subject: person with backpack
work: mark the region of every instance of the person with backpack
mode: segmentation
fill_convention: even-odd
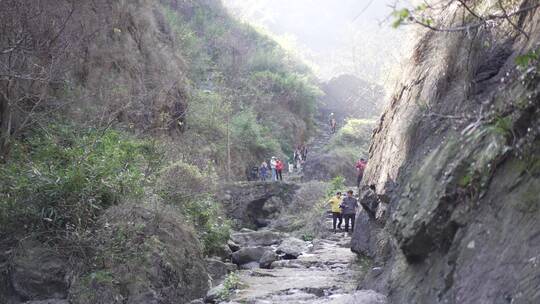
[[[276,179],[280,181],[283,181],[282,172],[284,167],[284,163],[279,159],[277,159],[276,166],[276,172],[277,174]]]
[[[337,227],[340,231],[341,230],[341,226],[343,219],[340,206],[342,201],[341,194],[341,192],[337,192],[336,195],[331,198],[328,202],[328,203],[331,207],[332,218],[333,226],[333,232],[336,233],[336,223],[337,223]],[[338,222],[339,219],[339,223],[336,222]]]
[[[270,166],[272,174],[272,181],[277,181],[277,172],[276,167],[277,163],[277,159],[274,155],[271,159],[270,164]]]
[[[260,167],[259,171],[260,173],[260,177],[261,181],[266,181],[266,180],[268,176],[268,165],[266,161],[263,161]]]
[[[345,222],[345,232],[349,232],[349,225],[351,228],[351,233],[354,232],[354,227],[356,215],[356,210],[358,206],[358,201],[357,199],[353,197],[353,190],[348,190],[347,195],[343,200],[340,206],[342,215]]]
[[[360,185],[363,178],[364,171],[367,165],[367,161],[363,158],[361,158],[356,164],[355,166],[357,171],[357,188],[360,188]]]

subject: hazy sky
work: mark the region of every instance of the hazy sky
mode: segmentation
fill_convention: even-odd
[[[393,11],[387,4],[395,2],[394,0],[224,0],[225,5],[237,16],[251,23],[264,28],[282,40],[287,42],[295,48],[303,59],[312,62],[317,73],[321,78],[326,79],[344,73],[354,73],[368,80],[384,82],[385,70],[401,57],[401,47],[403,40],[403,31],[392,29],[387,22],[383,22]]]

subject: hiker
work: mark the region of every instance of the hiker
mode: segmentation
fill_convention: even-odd
[[[296,148],[293,154],[293,163],[295,170],[297,167],[297,166],[300,156],[298,148],[297,150]]]
[[[361,158],[356,164],[355,166],[357,171],[357,188],[360,188],[360,185],[363,178],[364,171],[367,165],[367,161],[363,158]]]
[[[306,146],[304,146],[303,145],[302,150],[301,152],[302,158],[305,162],[307,159],[308,150]]]
[[[291,174],[294,172],[294,167],[293,163],[289,162],[288,163],[288,173]]]
[[[351,227],[351,232],[354,232],[354,226],[356,214],[356,210],[358,206],[358,202],[356,198],[353,197],[353,190],[348,190],[347,195],[343,200],[340,206],[343,218],[345,222],[345,232],[349,232],[349,222]]]
[[[266,180],[268,176],[268,165],[266,161],[263,161],[260,167],[259,171],[260,173],[260,177],[261,181],[266,181]]]
[[[336,195],[329,200],[328,203],[331,207],[332,218],[333,224],[333,232],[336,233],[336,224],[339,219],[339,224],[338,222],[337,227],[340,231],[341,230],[341,226],[343,219],[341,212],[340,205],[342,201],[341,194],[341,192],[337,192]]]
[[[277,170],[276,172],[277,159],[274,155],[271,159],[270,164],[271,169],[272,173],[272,181],[277,181]]]
[[[276,163],[276,170],[277,176],[276,174],[277,180],[283,181],[282,173],[284,166],[284,164],[279,158]]]
[[[301,155],[300,150],[298,147],[295,151],[295,155],[294,164],[296,168],[296,169],[300,170],[301,168],[302,159]]]
[[[255,166],[254,165],[251,169],[251,177],[250,181],[254,181],[258,180],[259,176],[259,167]]]
[[[337,123],[333,112],[332,114],[331,112],[329,120],[332,134],[334,134],[336,130],[336,125]]]

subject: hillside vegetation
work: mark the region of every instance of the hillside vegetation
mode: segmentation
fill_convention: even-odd
[[[207,275],[201,257],[223,254],[223,246],[229,238],[229,223],[212,197],[216,183],[226,179],[244,179],[243,170],[271,156],[289,154],[295,145],[306,140],[313,131],[314,117],[320,92],[309,69],[284,52],[275,42],[229,16],[219,0],[197,1],[165,0],[40,2],[7,0],[0,3],[0,250],[0,302],[14,303],[52,298],[69,298],[78,303],[105,303],[149,301],[150,294],[161,294],[160,301],[190,300],[205,295]],[[184,241],[172,246],[169,232]],[[43,262],[47,269],[35,266],[36,261]],[[136,267],[134,278],[126,270]],[[185,259],[194,258],[187,268]],[[54,284],[43,290],[39,285]],[[177,286],[179,291],[170,291],[171,286]],[[25,284],[30,279],[39,283]],[[137,255],[130,251],[137,246]]]

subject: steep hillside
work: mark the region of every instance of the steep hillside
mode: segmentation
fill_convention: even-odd
[[[540,186],[540,63],[538,55],[540,42],[540,9],[529,9],[536,1],[503,1],[509,12],[522,11],[512,17],[510,22],[503,18],[490,21],[489,26],[472,27],[467,31],[440,32],[429,30],[423,32],[406,71],[376,129],[370,151],[370,159],[363,185],[374,185],[382,203],[377,221],[368,218],[365,212],[360,213],[352,244],[355,251],[374,258],[375,268],[361,284],[361,288],[374,288],[389,295],[391,303],[538,303],[540,299],[539,289],[540,215],[538,190]],[[442,10],[437,21],[444,27],[457,27],[476,18],[471,15],[471,11],[501,13],[494,1],[478,1],[471,7],[451,5]],[[387,209],[387,221],[382,209]]]
[[[59,303],[185,303],[207,294],[210,267],[204,258],[217,257],[217,265],[228,271],[230,223],[213,197],[216,184],[226,178],[241,179],[246,168],[273,155],[283,155],[310,136],[319,93],[309,69],[288,56],[275,42],[231,18],[218,0],[48,1],[0,1],[0,303],[17,303],[41,300]]]
[[[151,135],[173,139],[175,150],[169,149],[172,156],[180,155],[201,167],[212,165],[213,169],[223,174],[228,167],[226,145],[231,147],[231,166],[235,176],[245,169],[246,163],[286,151],[309,135],[317,97],[319,92],[308,69],[297,63],[278,47],[276,43],[230,17],[219,0],[205,1],[150,1],[144,0],[115,2],[100,0],[91,2],[79,1],[55,5],[30,1],[6,1],[2,2],[3,48],[1,53],[3,82],[2,107],[2,155],[8,155],[10,140],[39,124],[46,125],[54,115],[88,126],[125,128],[143,136]]]

